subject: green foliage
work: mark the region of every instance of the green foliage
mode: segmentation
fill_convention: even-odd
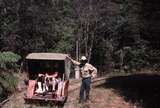
[[[145,49],[140,49],[136,48],[138,49],[133,49],[128,52],[128,54],[126,54],[126,58],[124,59],[128,59],[126,63],[129,67],[131,67],[135,69],[139,69],[144,67],[148,64],[147,63],[145,56],[145,52],[146,54]]]
[[[0,13],[0,51],[12,51],[23,56],[31,52],[54,52],[71,53],[71,55],[75,55],[75,46],[77,40],[79,40],[79,45],[80,51],[78,51],[87,55],[91,55],[91,62],[100,67],[106,67],[111,64],[118,64],[120,61],[120,55],[117,53],[125,47],[130,47],[130,49],[124,50],[125,54],[124,61],[123,65],[128,65],[133,68],[137,68],[150,65],[156,65],[160,63],[159,54],[159,45],[160,41],[159,34],[159,20],[154,20],[159,18],[159,14],[157,14],[159,7],[158,3],[146,1],[145,4],[143,1],[135,0],[67,0],[8,0],[6,1],[0,1],[1,12]],[[7,54],[0,53],[0,62],[1,68],[7,68],[9,63],[9,68],[14,66],[16,61],[20,58],[11,54],[7,55]],[[87,54],[87,50],[92,53]],[[91,46],[93,48],[90,50]]]
[[[146,53],[146,58],[148,62],[149,65],[152,66],[154,67],[152,68],[157,68],[157,70],[160,66],[160,62],[159,64],[160,58],[160,50],[152,50],[154,49],[150,50],[147,52]]]
[[[57,44],[55,50],[54,48],[54,52],[69,53],[73,50],[73,45],[75,45],[70,43],[75,43],[74,40],[73,31],[74,29],[70,27],[63,27],[61,30],[61,38],[59,42]]]
[[[4,73],[6,74],[2,74],[0,75],[0,79],[1,87],[2,85],[4,89],[5,87],[5,90],[9,92],[13,92],[15,90],[17,83],[17,78],[12,75],[14,74],[8,73]]]
[[[131,71],[132,69],[136,69],[145,68],[143,67],[148,66],[149,62],[147,62],[146,54],[146,50],[148,50],[144,47],[138,47],[140,48],[136,47],[135,48],[129,47],[123,47],[122,49],[115,52],[115,55],[114,59],[117,63],[121,64],[123,69],[126,69]]]
[[[20,58],[21,60],[21,56],[18,55],[12,52],[1,52],[0,55],[0,67],[4,69],[12,69],[10,68],[16,69],[17,68],[17,64],[15,63],[17,63]]]
[[[7,96],[14,92],[15,92],[17,84],[17,78],[15,76],[14,77],[12,73],[5,72],[1,72],[0,77],[0,101],[1,101],[6,98],[7,98]]]

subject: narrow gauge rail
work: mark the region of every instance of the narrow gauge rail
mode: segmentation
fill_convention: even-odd
[[[81,88],[80,87],[81,80],[72,80],[70,83],[68,93],[69,91],[69,95],[70,94],[75,91]],[[93,87],[96,86],[100,85],[105,83],[107,78],[109,77],[107,76],[103,77],[99,77],[92,80],[92,85]],[[12,95],[10,96],[6,99],[0,103],[0,108],[3,108],[3,105],[7,104],[7,102],[8,102],[15,97],[13,96],[15,95]]]

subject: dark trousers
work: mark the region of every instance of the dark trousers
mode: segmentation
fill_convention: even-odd
[[[82,81],[80,91],[80,100],[83,100],[84,99],[84,95],[86,95],[86,99],[89,99],[89,95],[91,82],[91,77],[87,77],[89,78],[83,78]]]

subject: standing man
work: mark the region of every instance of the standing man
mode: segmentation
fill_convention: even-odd
[[[82,81],[80,90],[80,94],[79,103],[81,103],[85,100],[83,99],[88,100],[89,100],[89,96],[91,81],[91,79],[96,77],[97,75],[97,69],[93,66],[91,64],[87,63],[87,58],[84,56],[82,56],[80,60],[80,62],[76,61],[69,57],[68,57],[71,61],[72,63],[79,66],[80,68],[80,74],[82,78]],[[84,98],[84,96],[86,93],[86,98]]]

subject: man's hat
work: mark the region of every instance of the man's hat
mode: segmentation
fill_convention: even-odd
[[[80,60],[82,61],[86,61],[88,59],[84,56],[82,56]]]

